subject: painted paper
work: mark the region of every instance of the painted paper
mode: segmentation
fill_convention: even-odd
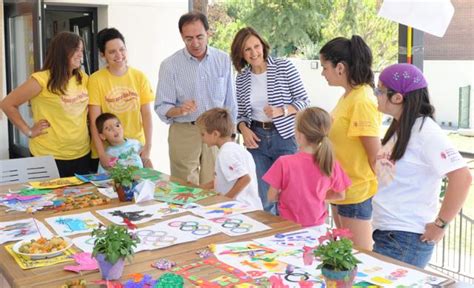
[[[175,218],[158,223],[157,225],[163,225],[168,231],[174,235],[174,233],[185,233],[186,237],[191,241],[210,236],[221,232],[218,230],[214,223],[208,220],[197,217],[193,215],[186,215],[176,218]]]
[[[270,229],[272,228],[247,216],[242,214],[234,215],[216,218],[209,219],[216,224],[218,229],[222,232],[230,236],[236,236],[254,233]]]
[[[326,233],[325,229],[307,228],[289,232],[278,233],[272,236],[254,239],[254,241],[277,250],[294,250],[301,249],[305,246],[314,247],[319,245],[318,238]]]
[[[148,222],[156,219],[160,219],[162,214],[158,213],[159,210],[163,208],[169,206],[165,203],[156,204],[144,206],[135,204],[96,211],[98,214],[112,222],[119,225],[126,225],[124,218],[128,219],[134,224],[140,224]]]
[[[255,211],[256,209],[244,203],[236,201],[227,201],[229,202],[224,202],[208,206],[204,206],[192,210],[192,213],[205,218],[208,219],[222,217],[249,212],[251,211]]]
[[[43,181],[29,182],[29,186],[30,184],[33,188],[42,189],[51,189],[68,186],[72,186],[84,184],[84,182],[73,176],[71,177],[66,177]]]
[[[68,236],[76,234],[85,233],[90,233],[93,229],[98,227],[101,222],[90,212],[84,212],[84,213],[51,217],[45,219],[48,224],[53,228],[58,235],[63,236]]]
[[[216,195],[216,193],[212,191],[206,190],[199,188],[190,187],[181,185],[174,182],[160,180],[155,183],[155,194],[154,192],[155,199],[160,201],[177,204],[184,204],[191,203],[207,198],[207,197]]]
[[[40,238],[42,236],[46,238],[51,238],[53,235],[47,227],[40,221],[33,218],[18,220],[4,222],[0,222],[0,244],[6,243],[6,242]],[[38,227],[41,230],[38,233]]]

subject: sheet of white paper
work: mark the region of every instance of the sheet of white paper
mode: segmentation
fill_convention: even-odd
[[[222,217],[228,216],[236,214],[240,214],[256,210],[256,209],[248,205],[241,202],[235,201],[230,201],[226,202],[220,203],[214,205],[206,206],[202,206],[202,207],[191,210],[191,212],[199,216],[203,217],[207,219]]]
[[[151,181],[146,179],[142,181],[134,188],[134,193],[135,203],[139,203],[152,200],[154,199],[155,184]]]
[[[101,222],[90,212],[83,212],[85,213],[67,215],[52,217],[45,219],[48,224],[53,228],[58,235],[64,236],[68,236],[76,234],[85,233],[90,233],[93,229],[98,227]]]
[[[221,232],[220,231],[213,222],[209,221],[210,220],[200,218],[193,215],[186,215],[179,217],[164,221],[157,224],[164,225],[171,234],[184,232],[190,240],[195,240],[216,234]]]
[[[113,188],[114,187],[100,188],[98,186],[97,190],[98,192],[111,199],[115,199],[118,198],[118,195]]]
[[[42,236],[46,238],[51,238],[53,235],[47,227],[40,221],[32,218],[17,220],[4,222],[0,222],[0,244],[12,241],[16,241],[28,239],[36,239]],[[39,227],[41,234],[37,231]],[[35,224],[36,221],[37,227]]]
[[[355,283],[362,281],[365,281],[385,287],[432,287],[447,280],[446,278],[438,277],[423,273],[423,272],[382,261],[366,254],[359,253],[355,255],[362,263],[358,264],[358,273],[356,277]]]
[[[305,246],[314,247],[319,244],[318,238],[326,233],[325,229],[306,228],[304,229],[283,233],[279,233],[272,236],[254,239],[254,241],[262,244],[273,249],[281,251],[301,249]]]
[[[119,225],[126,225],[123,220],[126,218],[130,220],[134,224],[140,224],[148,222],[156,219],[160,219],[162,214],[158,213],[159,210],[168,206],[166,203],[157,203],[159,204],[147,205],[139,205],[135,204],[100,210],[95,212],[112,222]]]
[[[450,1],[451,0],[420,0],[416,1],[410,0],[384,0],[378,15],[385,18],[404,25],[410,26],[417,29],[434,35],[439,37],[443,37],[449,25],[454,14],[454,8]]]
[[[222,232],[230,236],[236,236],[253,233],[270,229],[272,228],[247,216],[242,214],[237,214],[234,215],[210,219],[213,222],[217,224],[217,228]]]

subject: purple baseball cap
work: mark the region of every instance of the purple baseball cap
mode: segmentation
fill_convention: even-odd
[[[428,85],[421,71],[415,66],[411,64],[404,63],[400,63],[389,66],[382,71],[378,79],[388,88],[404,95],[409,92],[423,88],[426,88]]]

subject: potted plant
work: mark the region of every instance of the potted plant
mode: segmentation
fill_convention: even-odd
[[[139,238],[128,232],[126,227],[115,225],[110,225],[104,228],[102,225],[100,227],[93,230],[91,234],[95,239],[92,255],[97,260],[102,276],[103,280],[115,280],[120,278],[123,271],[125,258],[130,259],[134,252],[134,249],[139,242]]]
[[[357,273],[357,264],[361,263],[352,253],[353,242],[349,239],[352,235],[348,229],[334,229],[329,231],[318,239],[320,244],[314,251],[314,255],[320,259],[321,263],[316,267],[321,270],[322,274],[325,279],[327,287],[352,287],[352,284]]]
[[[125,166],[117,163],[109,169],[109,173],[110,177],[114,180],[114,184],[119,200],[123,202],[126,201],[131,201],[133,198],[133,189],[136,183],[134,177],[136,171],[137,171],[138,167],[134,166]]]

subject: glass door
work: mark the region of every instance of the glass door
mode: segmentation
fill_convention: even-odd
[[[6,55],[7,81],[7,91],[8,93],[27,80],[33,72],[39,70],[42,64],[42,60],[41,31],[42,0],[4,0],[5,18]],[[10,158],[28,157],[30,155],[28,147],[28,138],[9,122],[8,128],[9,132],[9,150]],[[32,126],[32,116],[29,102],[19,106],[20,114]]]

